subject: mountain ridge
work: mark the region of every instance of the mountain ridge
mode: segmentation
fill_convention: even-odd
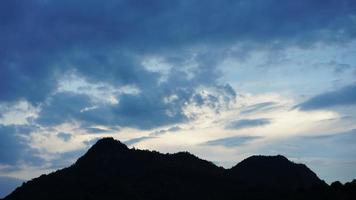
[[[329,192],[329,186],[305,165],[293,163],[283,156],[252,156],[242,161],[229,169],[222,168],[209,161],[203,160],[188,152],[181,152],[170,154],[164,154],[154,151],[130,149],[124,144],[112,138],[104,138],[99,140],[81,157],[71,166],[34,179],[25,183],[5,198],[5,200],[38,199],[140,199],[219,199],[227,199],[258,199],[262,197],[269,199],[292,199],[301,195],[301,199],[307,199],[305,195],[313,195],[327,199],[332,196]]]

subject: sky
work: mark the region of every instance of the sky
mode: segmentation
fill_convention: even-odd
[[[294,162],[304,163],[328,183],[338,180],[344,182],[356,179],[356,2],[352,0],[219,0],[155,0],[149,1],[127,0],[76,0],[2,0],[0,8],[0,198],[24,181],[70,165],[98,139],[104,137],[113,137],[132,147],[172,153],[180,151],[188,151],[215,164],[229,168],[248,156],[259,154],[268,155],[284,155]]]

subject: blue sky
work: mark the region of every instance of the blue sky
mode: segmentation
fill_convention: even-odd
[[[225,167],[230,167],[242,159],[255,154],[283,154],[293,161],[305,163],[323,179],[329,182],[336,180],[349,181],[356,178],[356,51],[356,3],[352,0],[310,0],[290,1],[266,0],[167,1],[157,0],[148,2],[132,0],[104,1],[4,0],[0,8],[0,184],[0,194],[4,194],[21,180],[26,180],[71,164],[99,137],[110,136],[125,142],[130,146],[167,152],[188,151]]]

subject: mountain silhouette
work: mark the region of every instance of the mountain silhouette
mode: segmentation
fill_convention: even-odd
[[[289,189],[294,189],[309,188],[315,185],[320,185],[325,184],[318,178],[316,174],[303,164],[296,164],[290,161],[282,155],[278,155],[276,156],[252,156],[244,160],[229,170],[230,175],[236,179],[242,180],[246,184],[250,186],[262,186],[274,188]]]
[[[251,156],[230,169],[219,167],[208,161],[199,158],[187,152],[183,152],[171,154],[164,154],[154,151],[130,149],[122,143],[112,138],[105,138],[98,141],[80,158],[71,166],[46,175],[41,176],[25,183],[7,196],[4,200],[14,200],[31,199],[42,200],[72,199],[99,200],[112,199],[135,200],[186,199],[190,200],[205,199],[356,199],[356,181],[344,185],[338,182],[330,186],[318,178],[316,174],[304,165],[294,163],[282,156]]]

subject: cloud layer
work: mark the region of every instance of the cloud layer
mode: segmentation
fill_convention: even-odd
[[[0,101],[11,101],[24,98],[33,103],[39,103],[55,90],[58,84],[58,74],[74,70],[92,81],[122,84],[139,84],[139,86],[154,86],[157,74],[149,72],[137,63],[136,57],[147,54],[157,54],[169,56],[170,52],[202,46],[217,48],[230,43],[248,43],[252,45],[295,45],[302,46],[309,45],[319,42],[341,42],[350,40],[355,37],[355,15],[356,7],[354,1],[350,0],[334,1],[318,1],[278,2],[274,0],[262,1],[211,1],[207,2],[195,1],[184,2],[178,1],[157,1],[146,3],[131,1],[110,1],[102,2],[91,0],[84,3],[68,1],[17,1],[5,0],[0,11],[2,15],[0,23],[2,29],[0,39],[2,45],[0,53],[1,94]]]
[[[231,129],[239,129],[255,127],[262,126],[266,125],[271,123],[269,119],[266,119],[262,118],[260,119],[244,119],[231,122],[226,126],[226,128]]]
[[[355,105],[356,103],[356,84],[352,84],[339,89],[334,91],[328,92],[323,93],[311,98],[297,106],[301,109],[306,111],[310,110],[325,109],[329,109],[338,106],[348,106]]]

